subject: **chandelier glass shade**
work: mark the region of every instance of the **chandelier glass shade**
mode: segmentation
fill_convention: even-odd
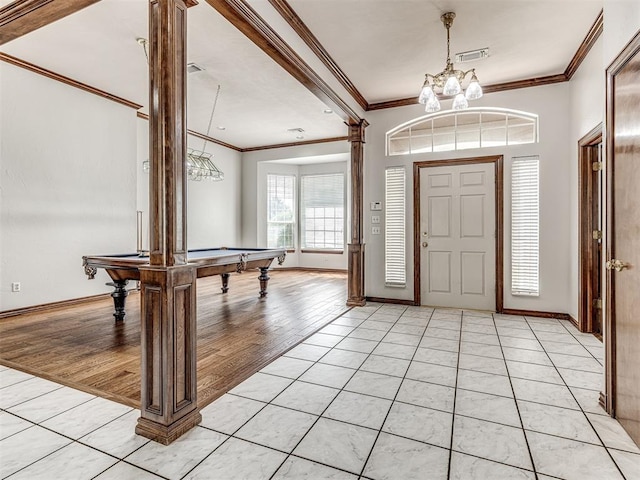
[[[215,181],[222,181],[224,178],[224,173],[218,169],[211,159],[212,154],[202,151],[188,149],[186,161],[187,175],[187,180],[198,181],[206,180]],[[149,159],[143,162],[143,170],[145,173],[149,173],[150,167]]]
[[[454,97],[452,109],[456,110],[460,110],[468,108],[468,101],[477,99],[482,97],[483,93],[474,69],[466,71],[454,69],[453,64],[450,58],[450,30],[456,13],[450,12],[442,14],[441,19],[447,31],[447,57],[445,69],[441,72],[434,75],[427,73],[421,90],[418,99],[420,103],[425,105],[425,111],[431,113],[439,111],[441,107],[439,99],[435,89],[440,90],[441,96]],[[462,84],[468,74],[471,74],[469,85],[463,91]]]

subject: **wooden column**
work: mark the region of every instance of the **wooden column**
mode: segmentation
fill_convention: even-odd
[[[196,353],[196,268],[187,264],[186,226],[186,32],[187,10],[184,0],[151,0],[149,13],[150,131],[150,266],[140,269],[141,283],[141,351],[142,356],[141,389],[141,415],[135,432],[164,444],[170,443],[202,420],[197,406]]]
[[[365,131],[367,124],[364,119],[357,123],[349,125],[349,141],[351,145],[351,233],[351,241],[348,245],[348,293],[347,306],[362,306],[366,303],[364,295],[364,256],[365,246],[362,242],[363,216],[363,174]]]

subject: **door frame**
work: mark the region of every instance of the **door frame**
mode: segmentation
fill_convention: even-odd
[[[414,213],[413,225],[414,231],[414,305],[421,305],[421,279],[420,256],[420,200],[421,194],[420,187],[420,168],[466,165],[489,163],[494,163],[495,179],[495,281],[495,296],[496,312],[500,314],[503,310],[503,294],[504,280],[503,276],[504,254],[503,250],[504,220],[504,203],[503,154],[490,156],[413,162],[413,179],[414,195],[413,199]]]
[[[579,256],[578,327],[581,332],[593,332],[593,314],[596,307],[594,303],[603,292],[596,292],[597,288],[593,279],[593,271],[596,267],[597,256],[593,233],[598,227],[596,220],[598,213],[597,208],[602,199],[597,198],[597,184],[598,180],[594,174],[592,164],[598,161],[596,146],[602,142],[602,134],[603,124],[600,123],[578,141],[579,187],[579,208]]]
[[[640,55],[640,30],[635,35],[612,62],[606,70],[606,129],[605,133],[606,145],[605,163],[606,167],[606,233],[605,237],[606,245],[606,254],[603,260],[615,258],[614,229],[615,229],[614,214],[615,209],[614,200],[615,150],[615,136],[617,127],[614,123],[614,101],[617,86],[615,80],[616,76],[635,55]],[[605,315],[603,323],[605,350],[605,373],[604,392],[601,392],[599,400],[601,405],[611,416],[615,416],[616,402],[616,320],[614,304],[615,294],[615,276],[612,271],[605,269]]]

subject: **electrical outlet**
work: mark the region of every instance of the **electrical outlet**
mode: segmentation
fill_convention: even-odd
[[[19,282],[12,282],[11,285],[11,292],[20,292],[21,290],[21,283]]]
[[[374,224],[379,224],[380,222],[380,216],[378,215],[373,215],[371,218],[371,223]]]
[[[382,232],[381,231],[380,227],[372,227],[371,232],[374,235],[378,235]]]

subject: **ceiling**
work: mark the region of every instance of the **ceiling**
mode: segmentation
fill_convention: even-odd
[[[446,11],[456,12],[456,18],[451,29],[451,54],[489,46],[490,58],[455,66],[465,70],[475,67],[481,84],[486,85],[563,73],[603,7],[600,0],[287,0],[289,4],[348,79],[369,104],[415,97],[427,72],[434,74],[444,69],[446,57],[446,33],[439,16]],[[203,0],[188,10],[188,62],[195,62],[206,70],[188,77],[188,128],[243,149],[263,146],[346,136],[347,130],[342,119],[335,113],[325,113],[327,106]],[[102,0],[91,6],[1,46],[0,51],[144,106],[142,112],[148,112],[148,76],[145,54],[135,38],[148,36],[147,16],[148,0]],[[218,84],[221,88],[211,130],[207,130]],[[247,0],[256,9],[271,8],[264,0]],[[297,139],[300,133],[287,131],[302,127],[304,139]],[[355,105],[353,98],[343,98],[348,104]],[[283,28],[281,23],[272,22],[274,28]],[[11,2],[0,0],[0,7]]]

